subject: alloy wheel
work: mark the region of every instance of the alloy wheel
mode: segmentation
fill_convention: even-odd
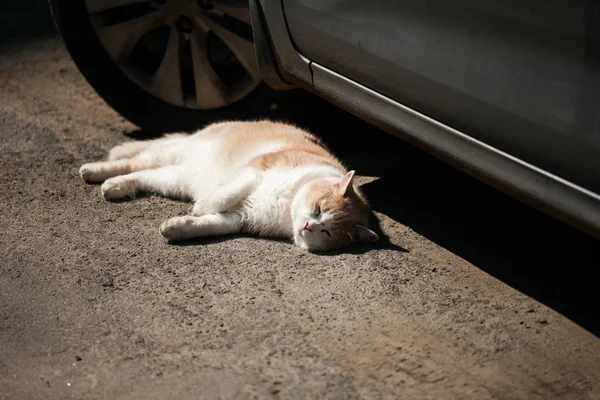
[[[261,80],[256,60],[249,14],[248,0],[85,0],[88,13],[98,39],[108,54],[126,76],[151,95],[176,106],[193,109],[212,109],[227,106],[239,100],[251,92]]]

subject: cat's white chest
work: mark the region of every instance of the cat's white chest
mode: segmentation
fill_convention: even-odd
[[[292,224],[290,208],[292,200],[296,190],[294,178],[290,172],[270,171],[266,171],[256,188],[243,203],[243,207],[248,230],[258,232],[268,232],[273,235],[278,236],[290,236],[292,233]]]

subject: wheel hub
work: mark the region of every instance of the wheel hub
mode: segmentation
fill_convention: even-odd
[[[184,16],[181,16],[177,18],[176,23],[177,30],[181,33],[191,33],[193,29],[193,23],[188,17]]]

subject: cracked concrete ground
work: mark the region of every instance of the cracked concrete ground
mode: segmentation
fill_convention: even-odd
[[[40,7],[23,13],[40,13],[40,36],[2,27],[14,35],[0,46],[0,380],[0,399],[143,399],[342,398],[475,399],[492,398],[531,399],[600,399],[600,349],[596,283],[590,278],[597,265],[599,243],[515,201],[321,101],[303,93],[274,93],[271,101],[255,105],[256,116],[291,120],[316,132],[358,172],[388,240],[376,246],[357,247],[348,252],[326,255],[308,254],[286,242],[239,236],[168,245],[156,229],[165,218],[187,212],[191,205],[149,196],[120,204],[101,200],[98,187],[84,184],[76,173],[82,163],[102,158],[110,147],[123,141],[140,139],[145,136],[106,105],[81,77]]]

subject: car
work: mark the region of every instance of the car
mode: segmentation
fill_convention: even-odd
[[[600,235],[600,5],[595,2],[548,0],[511,1],[475,0],[241,0],[50,0],[53,15],[71,56],[90,84],[114,109],[142,128],[168,130],[190,130],[207,112],[227,119],[252,102],[266,86],[281,90],[296,88],[306,89],[425,150],[452,165],[596,237]]]

